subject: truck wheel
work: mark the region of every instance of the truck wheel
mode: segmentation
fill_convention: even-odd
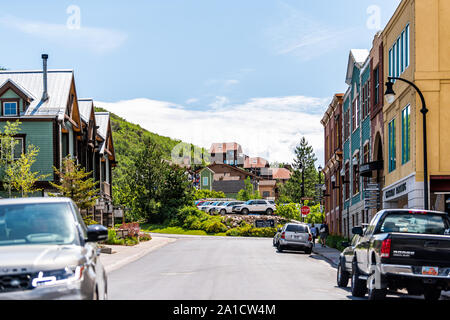
[[[429,287],[427,286],[424,291],[425,300],[428,301],[438,301],[441,295],[441,290],[434,287],[429,286]]]
[[[349,274],[343,269],[342,265],[342,261],[340,261],[338,265],[337,274],[337,283],[338,287],[340,287],[344,288],[348,286],[349,278]]]
[[[351,289],[352,295],[356,297],[364,297],[366,293],[367,290],[366,285],[366,281],[364,280],[359,279],[360,273],[355,260],[352,265]]]

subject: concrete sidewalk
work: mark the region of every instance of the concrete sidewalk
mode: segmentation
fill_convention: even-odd
[[[314,247],[313,246],[313,251],[314,253],[319,255],[326,259],[333,267],[337,268],[339,261],[340,251],[337,251],[339,250],[328,247],[322,247],[322,245],[316,243]]]
[[[152,240],[144,242],[142,242],[135,246],[127,246],[107,245],[104,246],[112,249],[112,254],[100,253],[100,259],[107,273],[117,269],[127,264],[137,260],[152,251],[162,247],[177,240],[173,238],[163,237],[158,237],[152,236]]]

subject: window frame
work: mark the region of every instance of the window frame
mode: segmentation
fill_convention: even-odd
[[[411,160],[411,141],[410,137],[411,127],[411,107],[409,103],[402,111],[402,165],[406,164],[407,163]],[[406,127],[405,129],[405,125],[406,123]]]
[[[396,118],[393,118],[388,124],[388,172],[390,173],[396,170]]]

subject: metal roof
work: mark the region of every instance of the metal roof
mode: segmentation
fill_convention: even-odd
[[[83,121],[87,123],[89,122],[92,110],[94,106],[93,105],[93,99],[79,99],[78,102],[78,104],[80,115]]]
[[[96,112],[95,114],[95,118],[97,126],[99,127],[97,131],[98,134],[104,139],[106,139],[107,136],[108,126],[110,114],[109,112]]]
[[[34,97],[24,115],[53,115],[64,114],[65,112],[69,97],[73,76],[73,70],[48,70],[47,83],[47,88],[49,99],[45,101],[40,101],[43,94],[43,71],[13,71],[7,70],[5,71],[0,71],[0,83],[5,84],[9,79],[25,90]]]

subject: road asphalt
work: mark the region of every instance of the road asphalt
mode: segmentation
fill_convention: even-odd
[[[152,234],[152,240],[133,247],[111,246],[114,254],[101,254],[101,260],[108,274],[109,298],[113,300],[321,300],[331,300],[354,299],[351,295],[349,288],[338,288],[335,281],[339,251],[316,244],[312,255],[307,255],[301,252],[286,251],[280,254],[272,245],[272,239]],[[450,298],[449,292],[443,294],[444,299]],[[418,297],[405,297],[415,299]]]

